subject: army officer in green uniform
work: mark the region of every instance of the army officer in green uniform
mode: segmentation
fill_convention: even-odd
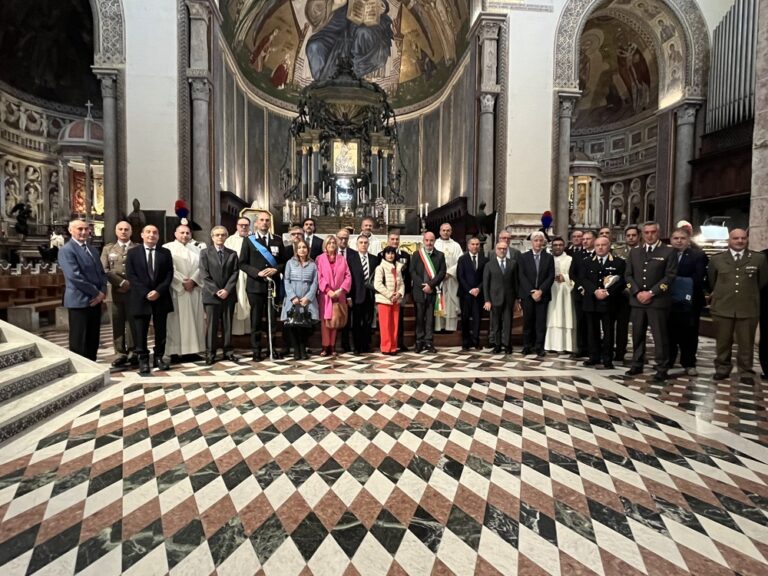
[[[763,254],[747,249],[748,235],[744,229],[734,229],[729,233],[728,250],[713,256],[710,260],[708,268],[708,275],[711,292],[710,313],[714,323],[716,343],[715,380],[723,380],[728,378],[732,369],[731,357],[734,340],[738,346],[737,359],[737,366],[743,383],[754,383],[753,358],[756,330],[760,314],[760,290],[768,281],[768,262]]]
[[[130,289],[130,284],[125,273],[125,258],[129,249],[137,245],[131,241],[132,227],[127,221],[119,221],[116,226],[115,231],[118,241],[104,245],[101,256],[101,261],[108,278],[110,289],[109,311],[111,320],[113,333],[114,351],[118,356],[112,363],[112,367],[124,367],[132,363],[128,355],[133,350],[133,345],[128,314],[128,293]]]

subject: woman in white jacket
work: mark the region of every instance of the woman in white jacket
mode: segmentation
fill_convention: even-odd
[[[395,247],[387,246],[382,253],[382,261],[375,270],[374,277],[375,300],[377,305],[380,331],[380,345],[382,353],[388,355],[395,355],[397,351],[397,343],[400,306],[405,294],[405,287],[402,272],[402,264],[396,262],[397,253]]]

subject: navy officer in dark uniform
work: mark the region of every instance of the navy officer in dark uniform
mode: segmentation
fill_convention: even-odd
[[[643,244],[631,250],[628,256],[625,275],[630,296],[633,348],[632,365],[625,375],[632,376],[642,373],[645,362],[645,343],[647,330],[650,325],[655,347],[655,381],[665,381],[668,377],[668,320],[671,301],[669,288],[676,275],[677,263],[677,253],[673,248],[659,241],[659,226],[657,222],[645,222],[642,228]]]

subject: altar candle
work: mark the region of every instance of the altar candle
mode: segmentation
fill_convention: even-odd
[[[425,207],[424,214],[425,218],[428,214],[429,210],[429,202],[425,203]]]

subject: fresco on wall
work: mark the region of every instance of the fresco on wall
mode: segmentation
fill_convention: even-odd
[[[392,104],[397,108],[415,104],[435,94],[445,84],[468,45],[469,0],[440,0],[406,3],[396,0],[221,0],[224,33],[242,72],[257,89],[285,101],[295,102],[301,89],[315,80],[329,79],[335,74],[339,59],[345,56],[349,58],[357,75],[378,83],[388,92]]]
[[[577,104],[574,128],[579,129],[608,125],[629,120],[636,116],[658,108],[659,88],[658,64],[654,52],[635,31],[616,19],[606,16],[600,16],[590,20],[585,27],[581,38],[579,80],[582,95]]]

